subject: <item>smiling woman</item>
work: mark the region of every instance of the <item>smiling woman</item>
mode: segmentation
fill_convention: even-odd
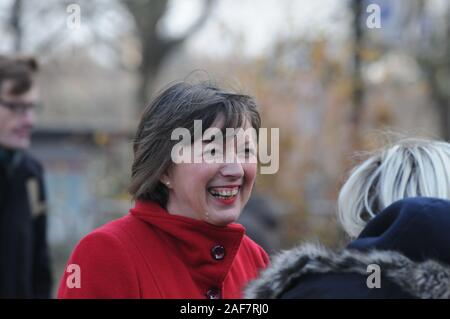
[[[260,126],[260,117],[254,100],[250,96],[227,92],[209,83],[191,84],[182,82],[171,86],[160,93],[144,111],[134,141],[134,161],[132,167],[132,178],[129,190],[136,203],[127,216],[107,224],[85,237],[76,247],[68,263],[68,268],[75,264],[80,271],[76,275],[67,270],[60,283],[59,298],[240,298],[243,287],[268,265],[268,257],[264,250],[246,236],[243,226],[235,223],[251,194],[256,174],[256,161],[239,161],[235,137],[227,140],[226,144],[218,143],[221,147],[207,148],[208,152],[224,153],[233,161],[211,162],[204,160],[208,154],[200,153],[202,161],[173,163],[171,155],[175,142],[171,138],[172,132],[178,128],[187,129],[191,136],[197,136],[194,121],[201,121],[201,131],[214,127],[226,133],[227,128],[253,128],[257,131]],[[257,136],[247,143],[248,156],[252,156],[249,145],[257,143]],[[195,138],[189,142],[195,144]]]

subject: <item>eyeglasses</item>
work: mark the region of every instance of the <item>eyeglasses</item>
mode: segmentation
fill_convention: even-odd
[[[20,115],[24,115],[27,111],[32,110],[38,111],[42,109],[41,105],[37,103],[29,103],[19,102],[5,101],[1,99],[0,100],[0,106],[2,106],[8,109],[15,114]]]

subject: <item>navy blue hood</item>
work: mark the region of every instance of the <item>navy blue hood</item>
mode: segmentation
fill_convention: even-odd
[[[376,249],[379,250],[392,250],[400,252],[413,261],[421,262],[430,259],[442,262],[450,265],[450,201],[440,199],[421,197],[415,197],[401,200],[394,203],[385,209],[369,222],[358,238],[349,244],[347,248],[365,251]]]
[[[450,299],[450,201],[432,198],[416,197],[395,202],[380,213],[369,222],[358,238],[349,244],[347,248],[335,252],[315,243],[302,244],[290,250],[284,251],[272,258],[271,266],[264,270],[258,279],[249,284],[245,292],[245,298],[342,298],[397,299],[401,298]],[[368,265],[377,264],[382,270],[382,284],[376,289],[368,288]]]

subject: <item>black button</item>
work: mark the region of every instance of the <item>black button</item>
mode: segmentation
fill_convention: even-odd
[[[217,260],[222,260],[225,256],[225,248],[223,246],[219,245],[215,245],[211,250],[211,254],[214,259]]]
[[[210,299],[221,299],[220,290],[212,288],[213,289],[209,289],[206,293],[207,298]]]

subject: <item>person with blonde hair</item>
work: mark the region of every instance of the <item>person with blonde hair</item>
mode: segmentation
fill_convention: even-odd
[[[405,198],[422,196],[427,197],[435,197],[445,199],[450,199],[450,144],[445,142],[422,139],[411,139],[404,139],[392,146],[376,152],[360,165],[353,170],[340,192],[338,201],[339,219],[346,233],[352,237],[357,237],[369,221],[384,209],[394,202]]]
[[[353,170],[341,189],[338,201],[338,213],[340,222],[347,234],[354,239],[340,252],[334,252],[315,244],[305,244],[280,254],[273,261],[272,266],[248,286],[244,295],[248,298],[450,298],[450,144],[439,140],[405,139],[375,152]]]

